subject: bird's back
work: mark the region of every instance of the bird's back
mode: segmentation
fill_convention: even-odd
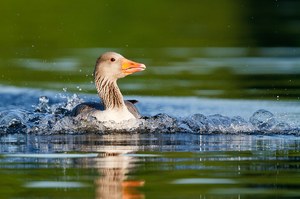
[[[103,111],[105,110],[103,104],[94,102],[86,102],[79,104],[71,111],[70,116],[76,117],[77,115],[81,114],[82,116],[86,115],[87,116],[91,113],[97,111]],[[138,102],[137,100],[124,100],[125,104],[129,112],[136,118],[140,118],[141,116],[138,110],[134,104]]]

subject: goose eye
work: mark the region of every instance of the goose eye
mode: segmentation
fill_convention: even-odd
[[[113,62],[115,61],[115,58],[111,58],[110,61]]]

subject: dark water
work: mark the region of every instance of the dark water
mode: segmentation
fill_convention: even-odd
[[[95,93],[95,89],[92,75],[96,58],[102,53],[106,51],[116,51],[130,59],[145,63],[147,67],[146,71],[119,80],[119,86],[125,95],[160,96],[192,96],[214,98],[255,99],[286,100],[299,100],[300,90],[300,64],[300,49],[295,47],[291,48],[270,48],[224,47],[198,48],[188,47],[186,48],[179,47],[175,48],[92,48],[70,49],[60,49],[60,53],[53,58],[47,59],[33,55],[12,57],[2,60],[0,84],[56,90],[60,92],[64,90],[77,93]]]
[[[139,1],[93,0],[84,2],[35,0],[29,1],[12,0],[1,3],[0,12],[0,53],[0,198],[201,198],[299,198],[300,118],[300,39],[299,34],[300,2],[295,0],[251,0],[239,1],[233,0],[191,1]],[[127,123],[120,125],[112,124],[114,129],[92,119],[84,122],[68,117],[67,113],[78,103],[84,101],[98,101],[91,76],[96,58],[102,53],[111,50],[119,52],[128,58],[144,63],[147,67],[146,71],[124,78],[118,82],[125,98],[139,100],[138,107],[145,117],[134,124],[134,128],[126,128]]]
[[[300,141],[298,137],[284,136],[214,135],[206,135],[178,134],[174,135],[160,134],[132,134],[39,136],[25,135],[9,135],[1,137],[1,150],[3,154],[0,160],[1,198],[133,198],[269,198],[299,198],[300,194],[299,189],[300,184],[299,175]]]

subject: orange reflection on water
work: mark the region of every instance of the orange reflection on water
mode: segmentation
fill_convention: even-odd
[[[96,199],[141,199],[146,198],[144,194],[137,190],[137,188],[144,186],[145,182],[144,180],[132,180],[128,179],[128,174],[134,169],[137,158],[133,157],[125,156],[122,155],[122,152],[118,151],[111,150],[107,150],[101,158],[97,159],[96,163],[100,177],[95,181],[96,189]]]

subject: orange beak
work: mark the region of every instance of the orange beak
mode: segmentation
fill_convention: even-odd
[[[133,73],[142,71],[146,69],[146,66],[144,64],[135,62],[132,61],[124,58],[122,61],[122,72],[126,75],[133,74]]]

